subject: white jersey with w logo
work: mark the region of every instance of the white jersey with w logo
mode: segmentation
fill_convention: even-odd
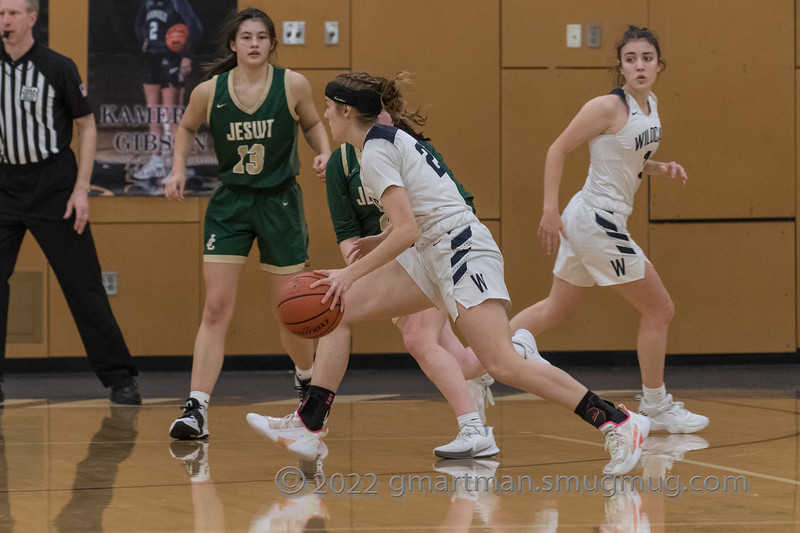
[[[633,199],[641,181],[644,165],[658,148],[661,136],[661,128],[655,98],[651,93],[648,98],[649,113],[641,109],[635,99],[620,89],[611,91],[625,102],[629,119],[618,133],[598,136],[589,141],[591,164],[585,185],[570,201],[561,216],[568,239],[561,239],[553,274],[574,285],[587,287],[597,284],[603,286],[625,283],[644,278],[647,257],[628,232],[627,219],[633,208]]]
[[[589,141],[590,155],[590,166],[587,179],[583,188],[585,200],[592,205],[626,215],[631,213],[635,194],[641,182],[644,164],[656,151],[659,145],[661,136],[661,126],[655,98],[651,93],[648,98],[649,112],[640,108],[635,98],[619,89],[611,92],[617,95],[624,101],[628,110],[628,119],[624,127],[617,133],[598,136]]]
[[[489,299],[501,300],[508,310],[510,300],[504,280],[503,258],[488,229],[480,222],[467,205],[454,182],[425,147],[405,132],[389,126],[375,126],[367,134],[361,161],[361,179],[365,192],[380,209],[380,197],[389,186],[404,187],[421,234],[417,243],[396,259],[436,307],[447,309],[454,320],[459,316],[457,303],[468,309]]]
[[[363,187],[369,198],[381,211],[380,197],[389,186],[405,187],[421,235],[416,245],[423,247],[428,245],[442,233],[463,225],[478,221],[446,171],[423,145],[405,132],[394,127],[378,125],[367,133],[361,158],[361,178]]]

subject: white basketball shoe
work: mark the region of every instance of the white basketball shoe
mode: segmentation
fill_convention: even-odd
[[[265,438],[283,447],[301,459],[308,461],[313,461],[317,459],[324,459],[328,453],[328,449],[322,439],[328,434],[327,428],[313,432],[307,429],[296,413],[282,418],[267,417],[254,413],[248,413],[246,417],[248,423],[254,430]]]
[[[499,449],[496,444],[493,434],[492,427],[479,428],[472,425],[468,425],[460,430],[458,435],[452,442],[434,449],[434,454],[439,457],[450,459],[470,459],[493,456],[499,453]]]
[[[695,414],[686,409],[683,403],[674,401],[671,394],[667,394],[660,403],[650,404],[642,395],[635,397],[640,400],[639,413],[645,415],[650,419],[652,431],[667,431],[671,433],[693,433],[703,429],[709,424],[709,419],[702,415]]]
[[[634,468],[642,453],[643,443],[649,433],[650,425],[648,417],[636,414],[627,410],[623,404],[617,407],[628,414],[628,419],[618,424],[610,421],[603,424],[600,428],[606,439],[605,446],[611,456],[611,460],[603,469],[604,474],[617,476],[625,474]]]
[[[512,337],[512,342],[517,352],[526,359],[548,364],[550,364],[546,359],[542,357],[538,350],[537,345],[533,336],[527,329],[518,329]]]

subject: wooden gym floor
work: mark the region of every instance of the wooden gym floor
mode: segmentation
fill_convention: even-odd
[[[146,403],[141,407],[112,406],[93,375],[7,375],[3,386],[7,399],[0,413],[0,532],[192,532],[409,531],[586,532],[735,531],[800,532],[800,366],[796,366],[667,368],[672,393],[692,410],[710,416],[710,426],[696,435],[651,434],[639,465],[615,486],[601,471],[608,459],[600,433],[569,413],[511,388],[494,385],[496,405],[486,412],[502,453],[491,460],[437,462],[431,449],[452,439],[458,431],[451,410],[418,370],[352,371],[347,374],[329,421],[328,458],[320,465],[300,464],[286,452],[255,435],[244,420],[249,411],[281,416],[296,407],[289,372],[223,373],[210,410],[211,437],[207,442],[173,443],[166,432],[177,414],[189,381],[188,372],[146,373],[138,378]],[[636,407],[637,368],[569,370],[572,375],[610,399]]]

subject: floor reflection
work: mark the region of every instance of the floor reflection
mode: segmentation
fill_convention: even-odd
[[[211,475],[209,456],[210,444],[205,440],[197,441],[174,441],[170,443],[170,455],[181,462],[190,481],[190,488],[194,519],[194,533],[200,533],[225,531],[225,511],[223,503],[217,492],[217,488]]]
[[[740,394],[696,401],[714,422],[699,435],[652,434],[645,443],[641,461],[629,475],[614,479],[601,475],[608,456],[591,427],[584,429],[573,418],[552,416],[552,407],[535,399],[499,400],[489,413],[502,454],[485,460],[437,460],[430,451],[450,434],[450,416],[443,402],[424,400],[354,400],[332,414],[326,461],[299,462],[282,449],[255,435],[244,420],[253,403],[215,404],[213,439],[188,442],[173,442],[166,433],[176,408],[171,400],[141,407],[112,407],[100,401],[55,405],[44,400],[12,404],[0,410],[0,533],[76,532],[91,533],[211,532],[242,533],[324,531],[436,532],[511,531],[554,533],[561,531],[644,533],[692,529],[696,531],[795,530],[800,526],[800,431],[800,398],[774,396],[746,397]],[[540,428],[521,421],[547,420]],[[740,484],[724,489],[725,477]]]
[[[324,476],[323,459],[318,459],[311,461],[300,459],[297,464],[296,471],[288,467],[286,471],[297,476],[293,484],[284,479],[284,492],[296,492],[270,505],[264,506],[253,518],[250,524],[249,533],[294,532],[327,532],[327,522],[330,516],[325,502],[322,496],[318,491],[323,485]]]
[[[11,513],[8,474],[8,466],[6,456],[5,442],[3,426],[3,419],[4,409],[0,405],[0,531],[9,532],[13,532],[15,522]]]
[[[437,460],[434,464],[434,471],[452,476],[452,484],[454,488],[450,506],[439,528],[442,531],[451,531],[455,532],[468,531],[471,527],[476,516],[482,524],[491,526],[493,522],[493,514],[499,498],[496,492],[496,472],[500,463],[492,459],[473,459],[451,460]]]
[[[58,532],[72,532],[103,531],[103,513],[112,500],[115,485],[120,464],[131,456],[138,434],[136,423],[141,407],[137,406],[110,406],[109,414],[102,420],[100,428],[91,439],[85,459],[78,463],[70,500],[55,518],[55,527]]]
[[[599,528],[600,532],[659,533],[664,532],[665,508],[666,499],[680,496],[680,478],[671,474],[674,462],[683,460],[689,452],[708,448],[709,444],[702,436],[691,434],[654,434],[645,441],[640,462],[642,470],[640,475],[620,479],[613,495],[609,497],[605,505],[605,521]]]
[[[251,520],[249,533],[298,532],[322,532],[327,531],[327,523],[329,516],[326,504],[320,496],[311,490],[307,490],[303,493],[287,498],[275,503],[264,509]]]

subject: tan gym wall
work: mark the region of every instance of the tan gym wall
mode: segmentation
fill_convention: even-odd
[[[611,90],[614,44],[629,23],[652,28],[659,36],[667,67],[656,86],[664,133],[658,160],[678,160],[690,175],[686,188],[661,178],[643,181],[629,227],[660,273],[677,306],[667,351],[676,354],[795,353],[799,344],[796,214],[797,204],[798,112],[796,28],[800,22],[796,0],[772,0],[769,10],[752,1],[626,0],[551,2],[540,0],[259,0],[239,5],[264,8],[280,29],[283,20],[305,20],[308,33],[305,46],[279,46],[279,63],[307,75],[322,115],[324,84],[341,71],[358,70],[389,76],[400,70],[413,71],[415,83],[408,88],[413,104],[424,106],[430,121],[425,130],[462,183],[475,195],[478,213],[502,245],[514,312],[546,296],[551,282],[553,257],[545,256],[536,237],[542,202],[542,174],[546,149],[587,99]],[[119,291],[110,301],[133,355],[190,355],[202,308],[202,216],[207,199],[190,198],[178,205],[163,198],[92,198],[92,226],[103,270],[117,272]],[[83,355],[81,343],[58,285],[36,243],[27,236],[12,281],[8,356],[27,358]],[[638,316],[611,291],[597,289],[577,318],[539,337],[542,351],[635,350]],[[243,277],[227,350],[231,354],[282,354],[277,332],[266,298],[267,282],[252,256]],[[312,151],[301,141],[301,176],[311,237],[312,266],[323,269],[343,265],[327,214],[323,186],[311,172]],[[50,46],[74,59],[87,79],[88,0],[50,1]],[[389,322],[356,329],[353,353],[403,353],[401,338]],[[588,149],[581,147],[569,157],[562,186],[562,206],[582,184],[588,164]],[[566,24],[582,24],[582,48],[566,47]],[[340,44],[323,44],[323,23],[339,21]],[[601,27],[601,48],[587,48],[585,40],[587,25]]]

